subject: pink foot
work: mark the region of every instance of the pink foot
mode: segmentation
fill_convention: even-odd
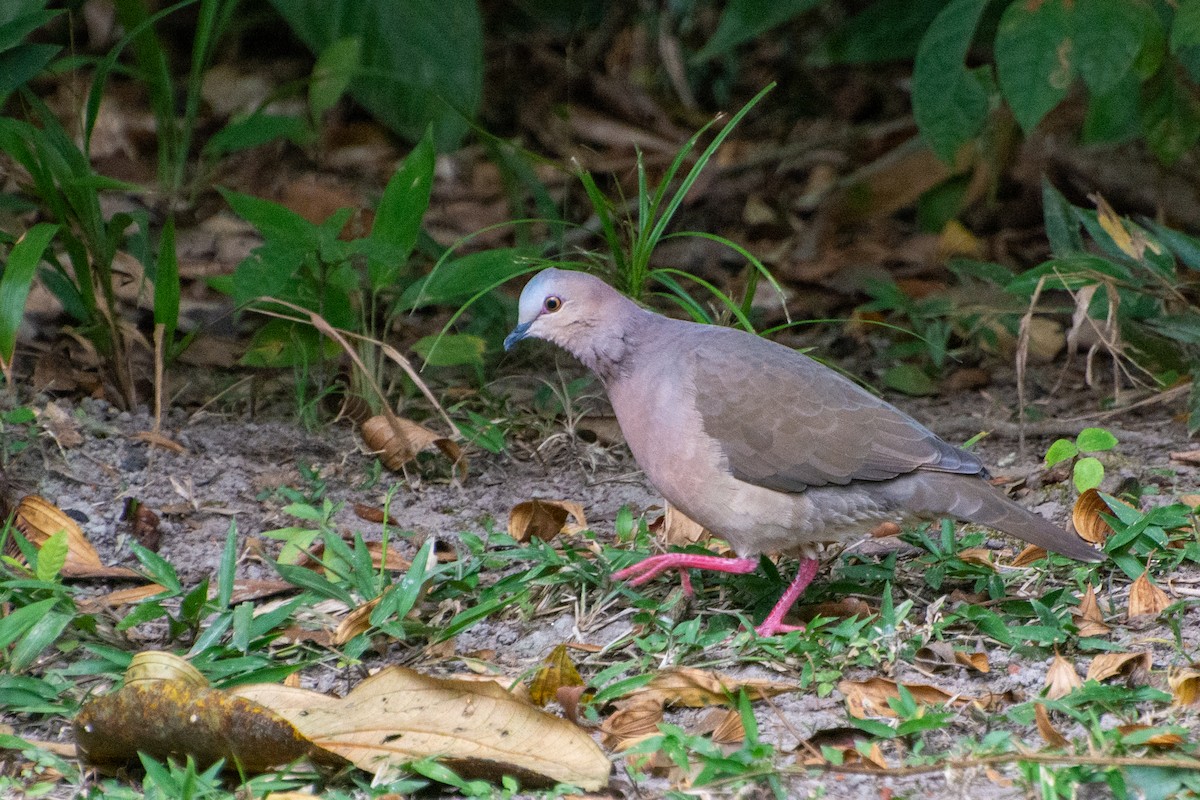
[[[778,634],[804,630],[804,625],[797,626],[786,624],[782,621],[793,605],[814,578],[818,567],[818,560],[811,558],[802,559],[798,573],[792,582],[763,622],[755,628],[756,635],[763,637],[773,636]]]

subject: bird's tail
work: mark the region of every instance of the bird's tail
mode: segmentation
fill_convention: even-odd
[[[892,482],[893,487],[905,496],[895,498],[902,506],[936,516],[945,516],[988,526],[1043,548],[1083,561],[1096,562],[1104,559],[1105,555],[1076,534],[1059,527],[1016,503],[999,490],[978,476],[924,471],[919,471]]]

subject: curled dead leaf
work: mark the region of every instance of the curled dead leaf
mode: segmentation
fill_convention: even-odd
[[[898,683],[887,678],[876,677],[863,681],[842,680],[837,687],[845,697],[849,713],[857,718],[876,717],[896,718],[898,716],[887,701],[900,698]],[[904,687],[912,696],[916,702],[926,705],[962,705],[973,704],[986,709],[995,708],[1012,700],[1008,695],[992,693],[977,697],[949,693],[931,685],[905,683]]]
[[[1104,622],[1104,618],[1097,601],[1094,588],[1089,584],[1080,602],[1077,611],[1073,613],[1073,618],[1077,626],[1079,636],[1088,637],[1105,635],[1110,631],[1110,627]]]
[[[1126,677],[1131,685],[1146,685],[1152,663],[1150,652],[1127,652],[1125,653],[1103,653],[1095,657],[1089,666],[1085,680],[1103,681],[1109,678],[1120,675]]]
[[[342,756],[372,774],[384,774],[409,761],[427,757],[439,757],[462,775],[493,778],[508,774],[529,783],[565,782],[594,792],[607,784],[612,765],[587,733],[569,721],[547,713],[514,696],[491,681],[476,682],[437,678],[394,665],[366,679],[342,699],[275,685],[240,686],[235,694],[262,704],[290,721],[317,746]]]
[[[1047,689],[1046,697],[1053,700],[1062,698],[1082,685],[1082,681],[1079,677],[1073,664],[1062,656],[1056,653],[1047,671],[1045,682]]]
[[[583,686],[584,682],[568,653],[566,646],[561,644],[553,649],[531,681],[529,690],[531,701],[538,706],[544,706],[557,697],[559,690],[565,687]]]
[[[1176,461],[1182,463],[1196,466],[1200,466],[1200,448],[1195,450],[1171,452],[1169,455],[1170,460]]]
[[[1035,703],[1035,721],[1038,732],[1050,747],[1062,749],[1067,747],[1069,743],[1067,739],[1053,726],[1048,713],[1044,705],[1040,703]]]
[[[656,735],[659,731],[658,726],[663,719],[665,702],[661,695],[645,693],[641,693],[616,703],[617,710],[602,723],[600,728],[605,746],[612,750],[619,751],[627,749],[650,736]]]
[[[1113,531],[1110,525],[1103,518],[1101,514],[1111,514],[1111,510],[1099,492],[1093,487],[1080,494],[1075,503],[1072,512],[1072,521],[1075,529],[1080,537],[1093,544],[1102,544]]]
[[[963,550],[958,554],[960,559],[967,563],[970,563],[986,567],[994,571],[998,570],[993,560],[993,552],[985,548],[968,548]]]
[[[1186,741],[1180,734],[1168,731],[1159,730],[1147,736],[1139,737],[1141,743],[1149,746],[1164,747],[1175,747],[1182,744]],[[1154,730],[1153,726],[1137,723],[1118,726],[1117,730],[1124,736],[1129,736],[1146,731]]]
[[[163,651],[143,651],[133,655],[124,675],[126,685],[165,680],[175,680],[196,687],[207,687],[209,684],[206,678],[188,661],[172,653]]]
[[[586,517],[582,505],[576,502],[563,500],[533,499],[516,504],[511,510],[508,523],[508,534],[518,541],[524,543],[536,537],[544,541],[548,541],[561,533],[570,534],[586,529],[587,525]],[[572,517],[574,522],[567,523]]]
[[[459,446],[452,440],[410,420],[386,415],[376,415],[366,420],[360,427],[360,432],[368,448],[379,455],[384,466],[393,471],[399,471],[419,453],[434,447],[441,451],[452,463],[456,471],[465,477],[466,461]]]
[[[1174,697],[1174,705],[1192,705],[1200,702],[1200,665],[1193,664],[1191,667],[1173,669],[1168,671],[1168,685]]]
[[[17,507],[14,519],[15,526],[31,543],[40,547],[46,540],[59,531],[66,531],[68,550],[62,573],[65,577],[80,578],[141,578],[138,574],[126,568],[104,566],[98,553],[75,521],[55,505],[37,495],[29,495],[22,499]]]
[[[1152,583],[1148,576],[1148,572],[1145,572],[1131,585],[1128,604],[1128,617],[1132,618],[1144,615],[1151,615],[1156,617],[1171,604],[1170,599],[1164,591]]]
[[[829,763],[822,753],[827,750],[833,750],[841,754],[843,764],[861,765],[885,770],[889,767],[880,750],[877,742],[871,742],[865,755],[862,751],[862,745],[867,744],[870,738],[863,730],[851,727],[838,727],[818,731],[810,738],[802,743],[799,760],[805,765],[814,766],[821,766]]]
[[[914,660],[920,665],[931,670],[939,670],[951,666],[962,666],[987,674],[990,670],[989,660],[987,654],[983,652],[969,653],[957,650],[948,642],[940,641],[932,641],[915,652]]]
[[[1028,545],[1015,557],[1011,564],[1014,567],[1021,567],[1029,565],[1047,557],[1047,551],[1043,548],[1033,545]]]
[[[663,516],[650,526],[652,533],[667,544],[674,546],[685,546],[698,543],[707,538],[711,538],[711,534],[701,525],[692,520],[676,507],[668,502]]]

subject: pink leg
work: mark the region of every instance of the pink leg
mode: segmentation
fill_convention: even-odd
[[[756,635],[764,637],[805,629],[803,625],[795,626],[782,623],[783,619],[813,579],[818,569],[818,561],[813,558],[806,558],[801,560],[799,570],[796,577],[785,591],[762,624],[755,628]]]
[[[736,574],[746,574],[754,571],[758,565],[758,560],[749,558],[730,558],[718,556],[708,556],[679,553],[668,553],[647,558],[615,573],[611,577],[615,580],[631,579],[630,584],[635,586],[640,585],[652,579],[664,571],[675,568],[684,569],[703,569]],[[685,591],[690,590],[690,579],[684,585]]]

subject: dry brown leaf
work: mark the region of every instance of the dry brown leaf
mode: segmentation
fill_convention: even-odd
[[[711,538],[711,534],[701,525],[692,520],[677,508],[668,502],[663,516],[650,526],[652,533],[668,545],[681,547],[698,543],[707,538]]]
[[[1191,667],[1168,670],[1168,685],[1174,695],[1174,705],[1192,705],[1200,702],[1200,665],[1193,664]]]
[[[320,758],[318,753],[292,725],[255,702],[209,687],[203,676],[184,660],[169,653],[149,651],[135,655],[126,674],[126,684],[116,692],[86,702],[73,722],[75,738],[82,755],[91,763],[114,764],[135,761],[141,752],[162,760],[190,756],[205,767],[222,758],[248,772],[257,773],[308,755]]]
[[[82,600],[78,604],[79,610],[85,613],[95,613],[104,608],[113,608],[141,602],[147,598],[166,591],[166,587],[156,584],[148,584],[140,586],[133,587]]]
[[[1011,563],[1012,567],[1023,567],[1043,559],[1047,558],[1047,551],[1043,548],[1033,545],[1028,545],[1017,555]]]
[[[563,500],[533,499],[516,504],[510,511],[508,526],[509,535],[518,541],[524,543],[536,537],[544,541],[548,541],[561,533],[568,534],[586,529],[587,525],[586,517],[582,505],[576,502]],[[568,524],[570,517],[575,520]]]
[[[1150,652],[1128,652],[1126,653],[1103,653],[1095,657],[1089,666],[1085,680],[1103,681],[1114,676],[1121,675],[1127,677],[1131,682],[1136,681],[1137,685],[1144,685],[1152,664]]]
[[[864,766],[872,766],[883,770],[890,769],[876,742],[872,742],[865,756],[860,750],[859,745],[869,740],[868,734],[857,728],[839,727],[818,731],[804,743],[799,751],[799,759],[804,765],[815,766],[824,765],[828,763],[822,752],[826,747],[842,753],[842,764],[860,764]]]
[[[711,739],[718,744],[739,744],[743,742],[746,734],[744,725],[739,709],[720,709],[714,708],[715,715],[714,724],[711,729]]]
[[[1131,585],[1128,604],[1128,617],[1132,618],[1144,615],[1151,615],[1156,617],[1166,608],[1171,605],[1171,601],[1164,591],[1152,583],[1148,576],[1148,572],[1145,572]]]
[[[1110,631],[1110,627],[1105,624],[1102,612],[1099,608],[1094,589],[1089,583],[1086,591],[1080,601],[1077,612],[1073,613],[1073,617],[1078,629],[1078,635],[1082,637],[1098,636],[1105,635]]]
[[[1195,508],[1200,507],[1200,494],[1189,493],[1187,494],[1183,494],[1179,496],[1179,501],[1184,504],[1194,509]]]
[[[1080,494],[1074,505],[1072,513],[1072,520],[1075,530],[1082,539],[1094,544],[1102,544],[1112,532],[1111,526],[1102,518],[1100,514],[1111,514],[1111,510],[1095,488],[1091,488]]]
[[[332,640],[336,646],[344,645],[356,636],[367,631],[370,627],[370,616],[381,600],[383,596],[378,596],[369,601],[358,606],[347,613],[335,630]]]
[[[897,682],[888,679],[876,677],[861,682],[844,680],[838,684],[838,689],[845,696],[849,713],[857,718],[874,717],[896,718],[896,714],[887,701],[900,696]],[[993,708],[1009,701],[1008,695],[992,693],[978,697],[952,694],[931,685],[905,683],[904,688],[909,691],[916,702],[926,705],[958,705],[975,704],[984,708]]]
[[[1171,452],[1168,457],[1172,460],[1191,465],[1200,466],[1200,449],[1195,450]]]
[[[731,697],[736,698],[740,690],[745,690],[749,699],[755,701],[768,697],[799,690],[800,686],[792,682],[783,682],[758,679],[740,679],[714,672],[688,667],[677,667],[660,672],[637,693],[654,693],[660,695],[668,704],[696,707],[729,703]]]
[[[360,427],[360,432],[367,447],[379,455],[381,462],[390,470],[398,472],[421,452],[436,446],[457,467],[466,463],[458,445],[450,439],[407,419],[394,417],[389,421],[388,415],[377,415],[366,420]]]
[[[1067,747],[1069,743],[1067,739],[1053,726],[1048,713],[1044,705],[1040,703],[1035,703],[1035,720],[1037,729],[1039,733],[1049,746],[1056,748],[1063,749]]]
[[[993,560],[994,555],[992,551],[985,548],[968,548],[959,552],[958,557],[965,562],[983,566],[995,571],[997,567]]]
[[[556,697],[561,688],[568,687],[583,686],[584,682],[577,669],[571,660],[565,645],[560,644],[553,649],[531,681],[529,691],[532,702],[539,706],[544,706]]]
[[[105,566],[101,561],[98,553],[90,543],[77,523],[60,509],[45,499],[35,495],[29,495],[22,499],[17,508],[14,519],[15,526],[30,542],[39,547],[51,536],[61,530],[67,532],[68,552],[62,572],[63,576],[74,578],[142,578],[138,574],[126,568]]]
[[[1082,685],[1082,681],[1079,677],[1073,664],[1062,656],[1056,653],[1047,671],[1045,683],[1047,690],[1047,697],[1053,700],[1060,699]]]
[[[849,618],[857,616],[864,619],[868,618],[877,614],[878,610],[859,598],[846,597],[840,600],[821,603],[804,605],[796,607],[793,613],[800,620],[807,623],[819,616],[828,619],[838,619]]]
[[[61,447],[67,449],[79,446],[83,443],[84,438],[80,430],[78,421],[65,410],[55,402],[50,402],[36,414],[42,426]]]
[[[955,650],[949,642],[937,641],[932,641],[915,653],[914,660],[919,664],[930,670],[940,670],[950,666],[961,666],[976,670],[982,673],[988,673],[990,669],[988,655],[982,652],[971,653]]]
[[[508,774],[524,779],[571,783],[593,792],[607,784],[611,763],[585,731],[566,720],[549,714],[515,697],[492,682],[471,682],[436,678],[394,665],[368,678],[342,699],[273,685],[238,687],[236,695],[257,701],[289,720],[316,745],[342,756],[373,774],[382,774],[403,763],[425,757],[443,758],[462,774],[491,777]]]
[[[661,695],[641,693],[616,703],[617,710],[604,721],[600,727],[605,746],[612,750],[621,751],[659,732],[658,725],[663,720],[664,708],[664,701]]]
[[[1149,746],[1168,747],[1174,747],[1182,744],[1186,741],[1180,734],[1164,731],[1152,735],[1144,740],[1144,744]],[[1137,723],[1117,726],[1117,730],[1123,735],[1127,736],[1131,734],[1150,729],[1153,726]]]
[[[183,446],[165,435],[161,433],[152,431],[140,431],[131,435],[130,438],[136,440],[145,442],[152,446],[154,446],[177,453],[182,454],[187,452]]]

